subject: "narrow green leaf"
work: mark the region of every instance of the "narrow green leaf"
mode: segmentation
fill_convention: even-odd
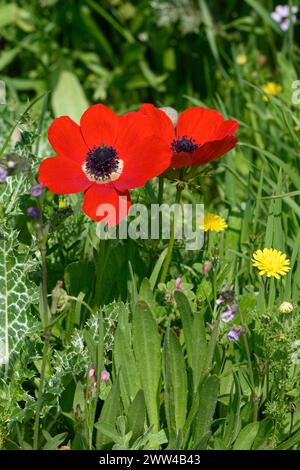
[[[176,334],[168,327],[165,337],[163,352],[163,365],[165,388],[165,404],[166,416],[169,429],[182,430],[186,420],[188,392],[186,366],[182,350]]]
[[[279,450],[292,450],[294,446],[298,446],[299,449],[300,435],[300,428],[298,428],[289,438],[278,445],[276,449]]]
[[[163,250],[158,259],[153,270],[149,280],[152,289],[153,291],[157,282],[160,271],[166,256],[167,252],[167,248]]]
[[[194,437],[193,435],[194,444],[200,442],[205,435],[210,436],[206,433],[209,433],[215,410],[217,402],[219,390],[219,380],[217,376],[214,375],[209,377],[204,381],[200,387],[199,392],[200,397],[199,404],[199,410],[195,418],[194,423]]]
[[[128,431],[131,431],[132,433],[131,441],[133,442],[137,440],[141,436],[142,436],[144,432],[145,418],[146,409],[145,404],[144,394],[142,390],[139,390],[136,395],[134,399],[130,405],[128,411]]]
[[[233,449],[234,450],[250,450],[257,434],[259,427],[259,422],[255,422],[249,424],[242,429],[239,434],[234,444]]]
[[[108,424],[115,428],[116,420],[119,415],[120,411],[120,395],[119,378],[117,377],[103,405],[99,419],[97,424]],[[111,439],[109,438],[103,433],[98,428],[96,438],[96,449],[100,450],[110,443]]]
[[[122,399],[125,410],[127,410],[129,403],[133,400],[141,386],[138,374],[136,363],[132,346],[132,336],[131,327],[128,320],[128,311],[124,308],[119,311],[118,324],[115,334],[114,353],[113,357],[115,370],[120,372],[120,387]]]
[[[194,319],[190,304],[185,294],[177,290],[174,295],[181,318],[182,322],[185,342],[187,353],[188,363],[191,369],[192,368],[193,362],[193,323]]]
[[[142,387],[144,393],[149,422],[150,426],[153,426],[153,433],[158,432],[159,428],[159,399],[161,372],[161,340],[156,323],[150,310],[147,304],[142,301],[138,301],[136,307],[133,317],[133,345],[136,362]]]
[[[206,333],[204,319],[202,312],[195,312],[192,329],[192,345],[193,349],[192,360],[193,382],[194,394],[198,388],[203,375],[204,368],[207,361],[207,354],[208,350],[206,338]]]

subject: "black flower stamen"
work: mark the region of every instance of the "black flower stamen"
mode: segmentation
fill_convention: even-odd
[[[185,135],[177,139],[172,140],[171,148],[174,153],[178,153],[182,152],[191,153],[195,152],[199,147],[199,144],[195,143],[194,139],[191,137],[189,138]]]
[[[87,155],[86,160],[83,166],[83,169],[89,179],[100,183],[105,182],[116,179],[116,177],[119,177],[122,167],[122,161],[118,157],[118,153],[113,147],[102,144],[100,147],[93,146],[89,151]]]

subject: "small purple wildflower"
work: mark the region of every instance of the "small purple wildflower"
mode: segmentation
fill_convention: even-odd
[[[7,170],[5,168],[1,167],[0,168],[0,183],[4,183],[6,182],[6,178],[8,174]]]
[[[289,7],[288,5],[278,5],[275,9],[271,14],[271,16],[279,25],[282,31],[287,31],[292,23],[296,23],[297,19],[296,14],[298,13],[299,9],[297,6],[293,6]]]
[[[224,323],[228,323],[232,321],[233,320],[235,315],[233,311],[230,308],[225,311],[225,312],[221,314],[221,319]]]
[[[94,368],[90,368],[88,374],[90,379],[94,377],[95,373],[95,369]]]
[[[241,334],[242,334],[243,330],[241,326],[236,326],[236,327],[229,331],[227,335],[228,342],[229,341],[234,342],[238,341]]]
[[[239,305],[235,302],[232,304],[227,306],[227,310],[223,313],[221,315],[221,320],[226,323],[228,323],[233,320],[234,317],[239,308]]]
[[[41,184],[37,184],[33,186],[32,186],[30,190],[30,194],[34,197],[39,197],[43,194],[44,186]]]
[[[101,382],[107,382],[110,378],[110,373],[108,371],[104,370],[101,373]]]
[[[229,303],[233,301],[234,299],[234,293],[233,289],[228,289],[230,290],[222,290],[217,300],[216,299],[216,303],[218,306],[225,303]]]
[[[29,207],[27,210],[27,214],[29,218],[34,219],[38,219],[40,216],[40,210],[38,208],[34,207]]]

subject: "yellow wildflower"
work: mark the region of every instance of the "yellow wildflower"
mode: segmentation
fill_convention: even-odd
[[[253,255],[252,264],[259,269],[259,273],[261,276],[265,275],[268,277],[274,277],[279,280],[280,276],[285,276],[290,269],[290,261],[285,254],[278,250],[271,248],[265,248],[262,250],[257,250]]]
[[[214,214],[208,213],[207,212],[204,216],[204,224],[203,228],[205,232],[208,231],[221,232],[225,230],[228,226],[225,221],[222,217]]]
[[[262,88],[264,92],[271,96],[276,96],[281,92],[282,88],[283,87],[275,82],[270,82],[262,86]],[[267,95],[263,95],[263,100],[267,102],[269,99]]]

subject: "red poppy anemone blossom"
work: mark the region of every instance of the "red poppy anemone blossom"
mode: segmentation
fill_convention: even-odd
[[[141,112],[151,118],[153,127],[155,127],[158,135],[161,135],[168,144],[172,154],[171,166],[177,168],[188,166],[199,166],[210,162],[220,157],[235,147],[237,140],[235,133],[238,128],[238,124],[236,120],[225,120],[218,111],[199,107],[192,107],[182,112],[179,116],[177,123],[170,119],[166,113],[150,104],[145,104],[140,107]]]
[[[117,224],[127,215],[130,205],[129,189],[143,186],[150,179],[160,174],[170,166],[170,151],[165,141],[155,134],[152,128],[152,119],[140,111],[118,116],[110,109],[101,104],[97,104],[87,109],[82,116],[79,125],[67,116],[56,118],[49,129],[48,136],[49,142],[58,156],[45,159],[39,166],[39,182],[56,194],[66,194],[84,192],[83,211],[92,219],[98,221],[105,219],[108,224],[112,226]]]

